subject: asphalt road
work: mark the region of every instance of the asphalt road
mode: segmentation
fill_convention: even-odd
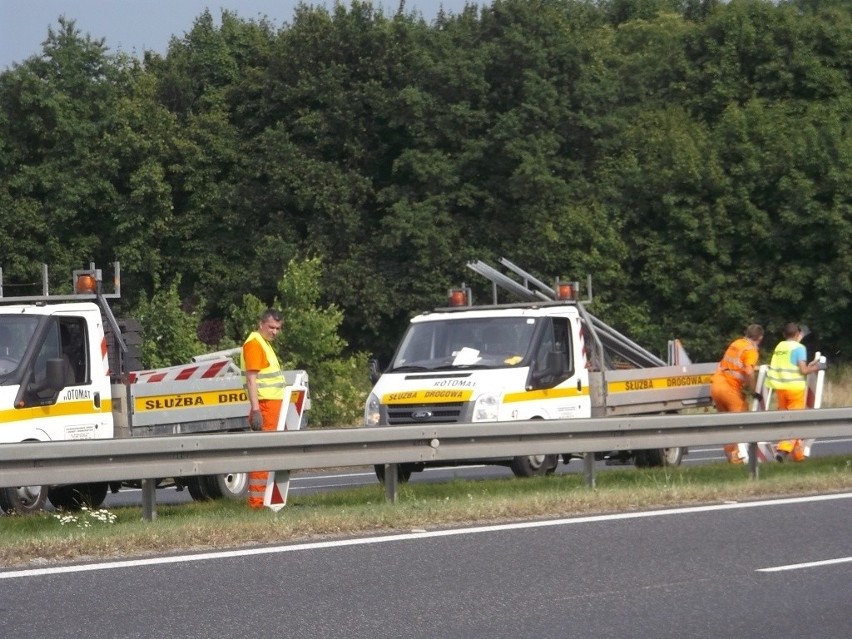
[[[322,639],[391,637],[480,639],[542,637],[752,638],[811,637],[846,639],[852,634],[849,593],[852,589],[852,493],[838,495],[491,526],[281,546],[0,573],[2,636],[18,639],[73,638],[101,639],[132,638],[304,637]]]

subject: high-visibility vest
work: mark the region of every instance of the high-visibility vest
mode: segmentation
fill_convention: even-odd
[[[743,386],[747,380],[748,376],[745,371],[745,365],[743,361],[744,354],[748,351],[757,351],[757,349],[751,341],[745,338],[739,338],[730,344],[725,353],[717,368],[717,373],[721,373],[731,378]]]
[[[777,390],[804,390],[807,386],[806,376],[801,373],[797,364],[792,362],[792,355],[795,350],[803,347],[797,340],[786,340],[779,343],[775,349],[767,373],[767,383],[770,388]]]
[[[277,357],[269,342],[261,335],[257,331],[250,333],[243,346],[253,340],[257,341],[263,349],[269,365],[258,372],[257,381],[258,400],[284,400],[285,378]],[[246,386],[246,380],[244,355],[242,352],[240,366],[242,373],[243,385]]]

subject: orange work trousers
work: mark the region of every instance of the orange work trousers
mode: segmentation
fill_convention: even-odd
[[[777,407],[778,410],[800,410],[806,408],[806,389],[796,390],[784,390],[780,389],[775,391]],[[796,439],[792,440],[783,440],[779,442],[776,447],[776,451],[780,454],[786,454],[788,458],[794,461],[801,461],[805,459],[805,455],[803,443],[801,439]]]
[[[718,412],[746,412],[748,408],[747,402],[744,396],[742,386],[722,373],[715,373],[711,379],[711,397]],[[729,444],[724,446],[724,451],[729,463],[743,463],[744,459],[740,456],[738,444]]]
[[[248,475],[248,503],[251,508],[258,509],[263,508],[263,504],[268,475],[268,471],[250,471]],[[260,400],[259,404],[263,420],[262,431],[276,431],[282,406],[282,400]]]

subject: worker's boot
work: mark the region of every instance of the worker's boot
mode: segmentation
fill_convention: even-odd
[[[741,464],[745,462],[745,458],[740,454],[739,445],[737,444],[730,444],[724,446],[724,451],[727,459],[730,463],[737,464]]]
[[[794,440],[784,440],[779,442],[776,448],[776,460],[780,462],[787,461],[803,461],[806,457],[802,439],[796,439]]]

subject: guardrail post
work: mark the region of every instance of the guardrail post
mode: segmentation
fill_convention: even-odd
[[[583,460],[585,485],[590,488],[595,488],[596,484],[595,471],[594,462],[595,464],[595,453],[588,452],[583,454]]]
[[[748,444],[748,466],[750,479],[755,480],[759,479],[758,447],[757,442],[752,442]]]
[[[384,464],[384,481],[386,501],[390,503],[396,503],[398,498],[398,464]]]
[[[142,500],[143,520],[149,522],[153,521],[156,517],[156,479],[142,479]]]

